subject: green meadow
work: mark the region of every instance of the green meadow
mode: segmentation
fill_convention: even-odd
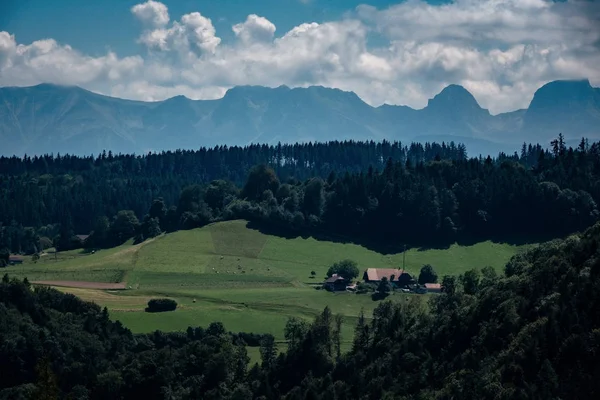
[[[26,260],[23,265],[10,267],[9,273],[16,277],[48,281],[125,282],[130,289],[119,291],[106,291],[81,288],[63,288],[59,289],[108,307],[113,319],[117,319],[134,332],[185,330],[188,326],[205,326],[214,321],[222,321],[228,330],[273,334],[277,340],[283,340],[283,329],[290,316],[311,320],[326,306],[344,316],[343,337],[347,346],[351,339],[354,325],[362,308],[368,316],[378,303],[369,296],[350,293],[332,293],[315,289],[315,285],[321,283],[331,263],[348,258],[357,262],[361,271],[367,268],[402,268],[404,254],[384,255],[358,245],[319,241],[312,238],[297,238],[289,239],[268,235],[246,227],[246,222],[237,220],[212,224],[203,228],[164,235],[137,245],[127,243],[119,247],[88,254],[79,250],[45,255],[38,261]],[[447,274],[459,274],[469,269],[490,266],[500,271],[508,260],[525,247],[491,242],[484,242],[469,246],[454,245],[447,249],[431,250],[407,249],[406,254],[406,270],[417,276],[422,264],[432,264],[440,277]],[[175,312],[152,314],[143,312],[147,301],[157,297],[171,297],[179,303]],[[396,293],[388,297],[393,301],[407,301],[411,295]],[[420,296],[421,301],[426,301],[429,296]],[[316,271],[313,279],[310,271]]]

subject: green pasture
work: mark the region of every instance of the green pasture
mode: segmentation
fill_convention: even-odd
[[[205,326],[214,321],[222,321],[228,330],[273,334],[279,340],[283,340],[283,327],[290,316],[311,320],[326,306],[345,317],[343,335],[347,345],[351,339],[354,325],[361,308],[369,315],[378,303],[366,295],[347,293],[332,293],[315,289],[314,285],[320,283],[331,263],[348,258],[357,262],[361,271],[367,268],[402,268],[404,253],[384,255],[358,245],[299,238],[288,239],[269,235],[247,228],[245,221],[229,221],[214,224],[198,229],[171,233],[137,245],[130,243],[111,249],[98,251],[93,254],[77,251],[45,255],[36,263],[28,259],[23,265],[11,267],[7,272],[16,277],[26,277],[30,280],[49,280],[125,282],[131,290],[109,292],[85,289],[61,289],[108,307],[114,319],[119,319],[134,332],[185,330],[189,326]],[[491,266],[500,272],[506,262],[525,247],[491,242],[484,242],[469,246],[454,245],[446,249],[408,249],[405,256],[407,270],[416,276],[423,264],[432,264],[440,277],[446,274],[459,274],[469,269]],[[179,307],[173,312],[150,314],[143,311],[147,300],[154,297],[170,297],[177,300]],[[397,293],[390,296],[393,301],[405,301],[412,296]],[[316,271],[316,277],[311,278],[311,271]],[[424,302],[428,296],[421,296]]]

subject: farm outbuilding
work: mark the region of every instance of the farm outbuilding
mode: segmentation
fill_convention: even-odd
[[[9,256],[8,264],[11,265],[15,265],[22,264],[23,262],[23,257],[11,255],[12,256]]]
[[[343,277],[336,274],[334,274],[324,282],[324,288],[330,291],[339,291],[346,290],[346,282],[344,278]]]
[[[437,283],[425,283],[424,286],[428,293],[440,293],[441,291],[441,284]]]

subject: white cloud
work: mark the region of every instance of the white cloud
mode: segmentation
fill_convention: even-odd
[[[175,20],[170,28],[158,28],[144,31],[138,40],[150,49],[164,51],[176,51],[189,58],[196,51],[213,53],[222,40],[216,36],[216,31],[210,19],[203,16],[198,12],[182,15],[180,22]]]
[[[243,43],[248,44],[256,42],[267,42],[272,40],[276,29],[275,25],[267,19],[254,14],[250,14],[247,18],[245,22],[233,25],[232,29],[236,36],[240,38]]]
[[[182,95],[194,100],[203,99],[217,99],[223,97],[227,89],[226,87],[216,87],[218,86],[205,87],[198,89],[182,84],[171,85],[167,86],[163,85],[157,85],[156,82],[150,82],[146,80],[138,80],[134,82],[121,83],[112,87],[109,95],[116,97],[133,97],[140,100],[147,101],[158,101],[177,96]]]
[[[59,84],[86,85],[101,81],[110,85],[111,82],[123,79],[129,79],[135,76],[137,72],[143,69],[144,61],[140,56],[125,57],[120,59],[112,51],[101,57],[94,57],[83,55],[67,45],[60,45],[53,39],[38,40],[28,45],[17,44],[14,37],[9,35],[5,32],[0,32],[0,85],[4,86],[9,85],[23,86],[46,82]]]
[[[44,82],[79,85],[104,93],[132,99],[156,100],[180,94],[194,99],[219,97],[231,86],[249,84],[271,86],[306,86],[315,84],[355,91],[364,100],[373,105],[388,103],[422,107],[444,86],[453,83],[461,84],[471,91],[481,105],[497,113],[527,106],[536,88],[552,79],[589,78],[594,85],[600,86],[600,3],[576,0],[562,3],[539,0],[458,0],[450,4],[434,6],[419,0],[409,0],[380,11],[370,6],[361,6],[345,19],[318,24],[309,21],[277,36],[275,24],[263,17],[253,14],[231,27],[238,40],[224,45],[209,18],[195,11],[171,22],[167,6],[153,0],[132,7],[131,12],[146,25],[138,40],[148,48],[148,54],[122,58],[111,52],[93,58],[51,39],[42,39],[29,44],[18,44],[18,39],[6,32],[0,32],[0,85],[28,85]],[[388,43],[382,46],[368,46],[369,34],[381,34]]]
[[[131,12],[140,20],[145,23],[149,24],[155,27],[162,27],[168,24],[170,18],[168,12],[167,6],[162,3],[150,0],[145,3],[135,5],[131,8]]]

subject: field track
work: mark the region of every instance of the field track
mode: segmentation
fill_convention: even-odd
[[[110,290],[122,290],[126,289],[126,283],[113,283],[95,282],[73,281],[34,281],[31,283],[36,285],[55,286],[65,287],[80,288],[89,289]]]

